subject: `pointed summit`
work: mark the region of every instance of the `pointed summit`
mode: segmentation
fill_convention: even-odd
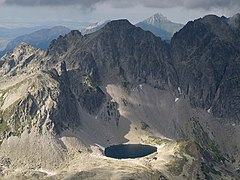
[[[161,23],[170,23],[171,21],[166,17],[160,13],[157,13],[147,19],[142,22],[144,22],[148,24],[155,25]]]
[[[23,55],[24,54],[28,53],[26,52],[31,52],[37,50],[37,48],[32,47],[32,46],[25,42],[21,42],[18,46],[15,47],[13,51],[13,56],[14,54],[16,58],[17,58]]]
[[[13,51],[16,52],[14,51],[20,50],[18,49],[24,50],[28,48],[32,48],[33,47],[28,44],[29,43],[24,42],[21,42],[20,44],[15,47]]]
[[[143,30],[150,31],[155,35],[160,37],[164,40],[170,40],[174,33],[180,30],[183,26],[182,24],[175,23],[171,22],[168,18],[163,15],[159,13],[156,13],[156,14],[137,24],[136,25],[137,27],[141,27]]]
[[[18,62],[27,60],[29,57],[33,57],[29,59],[29,60],[33,58],[34,56],[38,54],[39,56],[43,54],[44,52],[41,50],[37,48],[32,47],[32,46],[25,42],[21,42],[19,45],[14,48],[13,52],[8,55],[10,55],[10,59],[13,58],[16,63]]]

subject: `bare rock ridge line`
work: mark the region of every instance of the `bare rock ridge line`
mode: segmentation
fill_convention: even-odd
[[[16,177],[30,178],[37,175],[40,179],[50,177],[57,179],[70,178],[90,178],[101,179],[107,175],[113,179],[125,178],[150,179],[158,178],[175,179],[232,179],[239,179],[240,123],[240,93],[239,88],[240,66],[240,20],[239,14],[229,18],[211,15],[190,22],[174,35],[169,45],[151,33],[133,25],[126,20],[111,21],[98,31],[85,35],[75,30],[52,41],[48,49],[43,51],[23,43],[16,47],[12,53],[8,53],[0,59],[0,154],[1,176],[9,179]],[[138,143],[154,145],[158,148],[156,153],[145,158],[127,161],[120,161],[104,157],[101,150],[113,144]]]

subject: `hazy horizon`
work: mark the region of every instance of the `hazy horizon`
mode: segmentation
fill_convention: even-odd
[[[202,17],[208,14],[215,14],[219,16],[223,15],[227,17],[231,16],[237,13],[240,8],[240,1],[232,0],[226,2],[223,0],[210,0],[206,1],[202,0],[195,2],[192,0],[182,0],[160,1],[154,0],[148,1],[144,0],[127,2],[126,0],[117,1],[111,0],[96,0],[90,1],[82,0],[71,0],[67,1],[63,0],[54,0],[50,1],[44,0],[23,0],[19,1],[15,0],[0,0],[0,27],[6,27],[10,28],[17,27],[48,26],[62,25],[75,28],[86,25],[89,23],[93,23],[100,20],[104,20],[127,19],[134,24],[143,20],[151,16],[156,13],[161,13],[173,22],[184,24],[191,20]]]

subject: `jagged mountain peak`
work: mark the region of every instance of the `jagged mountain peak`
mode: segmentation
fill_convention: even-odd
[[[210,14],[211,15],[207,15],[200,19],[200,21],[196,20],[195,21],[195,22],[199,22],[211,24],[216,24],[214,23],[220,22],[226,18],[220,18],[220,17],[216,15]]]
[[[11,57],[14,57],[15,61],[20,61],[18,60],[23,59],[29,57],[39,51],[41,50],[38,49],[33,47],[27,43],[23,42],[19,44],[13,51],[11,55]]]
[[[33,62],[33,66],[31,66],[33,70],[34,69],[37,68],[37,63],[38,58],[40,58],[44,56],[45,52],[37,48],[35,48],[28,44],[24,42],[22,42],[12,51],[14,52],[7,52],[0,60],[0,73],[1,75],[5,75],[9,73],[10,76],[18,74],[19,73],[26,72],[31,68],[27,68],[27,66]]]
[[[119,20],[114,20],[106,24],[105,28],[114,28],[125,29],[127,27],[134,27],[134,25],[133,25],[126,19],[121,19]]]
[[[51,43],[51,44],[60,39],[77,39],[81,37],[82,37],[82,33],[78,30],[71,30],[71,31],[63,36],[64,35],[60,35],[57,39],[54,39]]]
[[[128,21],[129,20],[123,19],[119,19],[121,20],[115,20],[111,21],[108,23],[102,28],[97,32],[96,33],[96,34],[101,33],[111,33],[112,35],[117,33],[119,34],[118,36],[125,34],[128,34],[132,29],[133,31],[137,30],[136,26],[135,26]]]
[[[177,64],[181,61],[184,62],[187,57],[191,57],[191,70],[187,71],[184,67],[184,75],[180,66],[179,70],[179,74],[183,74],[182,78],[185,91],[190,94],[198,94],[198,98],[195,97],[191,99],[192,103],[199,107],[209,109],[211,106],[213,114],[220,117],[233,117],[233,114],[237,114],[239,110],[237,104],[239,103],[234,104],[236,100],[230,94],[231,91],[235,91],[233,87],[229,86],[230,82],[223,78],[226,76],[232,76],[239,73],[235,68],[239,62],[239,46],[240,48],[238,31],[240,30],[232,28],[229,24],[227,18],[214,15],[209,15],[188,23],[181,31],[175,34],[171,42],[174,54]],[[190,86],[186,77],[191,77],[189,80],[194,88]],[[219,90],[222,94],[218,100],[219,94],[215,92]],[[211,88],[209,88],[207,84],[211,84]],[[223,103],[229,103],[228,107]],[[198,80],[200,76],[203,80]],[[190,91],[194,89],[194,93]],[[205,96],[202,92],[206,92]],[[196,103],[195,99],[199,101]],[[211,74],[213,75],[208,75],[207,73]],[[199,93],[195,92],[199,90]],[[235,100],[229,100],[232,98]],[[215,78],[208,78],[213,77]]]
[[[240,13],[238,13],[234,15],[233,14],[232,18],[240,18]]]
[[[30,170],[56,168],[61,169],[60,175],[56,174],[53,178],[65,176],[65,169],[77,171],[82,172],[82,168],[86,168],[86,174],[78,174],[73,177],[80,178],[90,175],[94,179],[100,179],[98,173],[103,171],[104,178],[107,172],[113,173],[108,176],[113,180],[119,169],[127,176],[132,175],[143,179],[158,179],[166,177],[170,179],[181,179],[190,177],[194,179],[219,179],[226,175],[226,179],[240,179],[237,170],[239,163],[239,119],[229,119],[239,117],[239,90],[238,86],[239,78],[239,37],[224,20],[219,20],[213,16],[209,16],[190,23],[174,37],[170,45],[163,42],[152,34],[134,26],[126,20],[113,21],[97,32],[84,36],[78,31],[72,31],[65,36],[60,37],[51,44],[47,55],[39,58],[38,54],[16,61],[12,59],[7,63],[3,62],[2,68],[4,75],[7,70],[11,71],[15,78],[11,79],[6,76],[0,76],[0,113],[0,141],[3,140],[0,150],[0,155],[5,155],[13,170],[26,164],[30,164]],[[144,168],[143,172],[134,166],[130,170],[128,159],[119,165],[119,160],[111,159],[112,166],[108,166],[102,159],[104,153],[96,148],[100,146],[107,147],[112,144],[121,144],[126,142],[155,145],[159,150],[152,156],[144,157],[140,161],[130,160]],[[226,29],[232,34],[229,41],[219,37],[225,36]],[[149,178],[142,177],[142,174],[151,173],[156,169],[156,178],[149,175]],[[163,177],[160,173],[159,167],[165,167]],[[100,167],[94,176],[96,161]],[[22,44],[19,49],[28,49],[28,45]],[[33,69],[37,64],[40,68]],[[111,169],[115,164],[117,168]],[[18,138],[20,141],[12,141]],[[214,23],[209,24],[203,21]]]
[[[73,30],[69,33],[65,35],[67,36],[64,37],[76,36],[81,37],[82,35],[80,31],[78,30]]]
[[[237,14],[233,16],[228,19],[228,22],[233,28],[237,28],[236,29],[240,27],[240,13],[237,13]]]
[[[25,42],[21,42],[19,45],[14,48],[13,52],[19,51],[22,50],[33,49],[33,47],[29,45],[29,44]]]
[[[219,17],[219,16],[211,14],[209,15],[207,15],[202,18],[195,20],[194,23],[198,23],[209,24],[207,25],[213,27],[214,32],[215,31],[219,29],[223,29],[221,28],[219,28],[228,24],[233,28],[236,29],[240,26],[240,13],[237,14],[236,14],[231,17],[227,18],[224,16]],[[223,25],[224,23],[225,25]],[[229,33],[228,31],[227,33]]]
[[[56,39],[51,42],[48,49],[47,50],[47,55],[52,55],[54,56],[58,54],[62,54],[67,51],[70,47],[75,46],[75,45],[78,41],[78,40],[82,38],[83,36],[79,30],[73,30],[64,36],[60,36]]]
[[[144,21],[142,21],[149,24],[153,24],[153,25],[157,23],[164,22],[170,22],[172,21],[168,20],[169,19],[160,13],[157,13],[155,14]]]

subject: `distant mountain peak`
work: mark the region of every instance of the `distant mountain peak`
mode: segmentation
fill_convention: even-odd
[[[3,52],[5,55],[5,52],[10,51],[10,52],[14,50],[15,47],[26,47],[29,45],[33,46],[31,47],[39,48],[43,50],[46,50],[51,42],[53,40],[57,38],[61,35],[64,35],[70,32],[71,30],[66,27],[62,26],[56,26],[49,29],[41,29],[29,34],[26,34],[18,37],[9,42],[4,51]],[[24,43],[21,42],[26,42]]]
[[[184,25],[172,22],[166,17],[160,13],[157,13],[152,16],[137,24],[136,25],[137,27],[141,27],[142,29],[146,31],[150,31],[155,35],[160,37],[164,40],[170,40],[174,33],[180,30],[183,26]]]
[[[171,22],[168,18],[160,13],[157,13],[155,14],[144,21],[142,21],[148,24],[154,24],[164,22]]]

